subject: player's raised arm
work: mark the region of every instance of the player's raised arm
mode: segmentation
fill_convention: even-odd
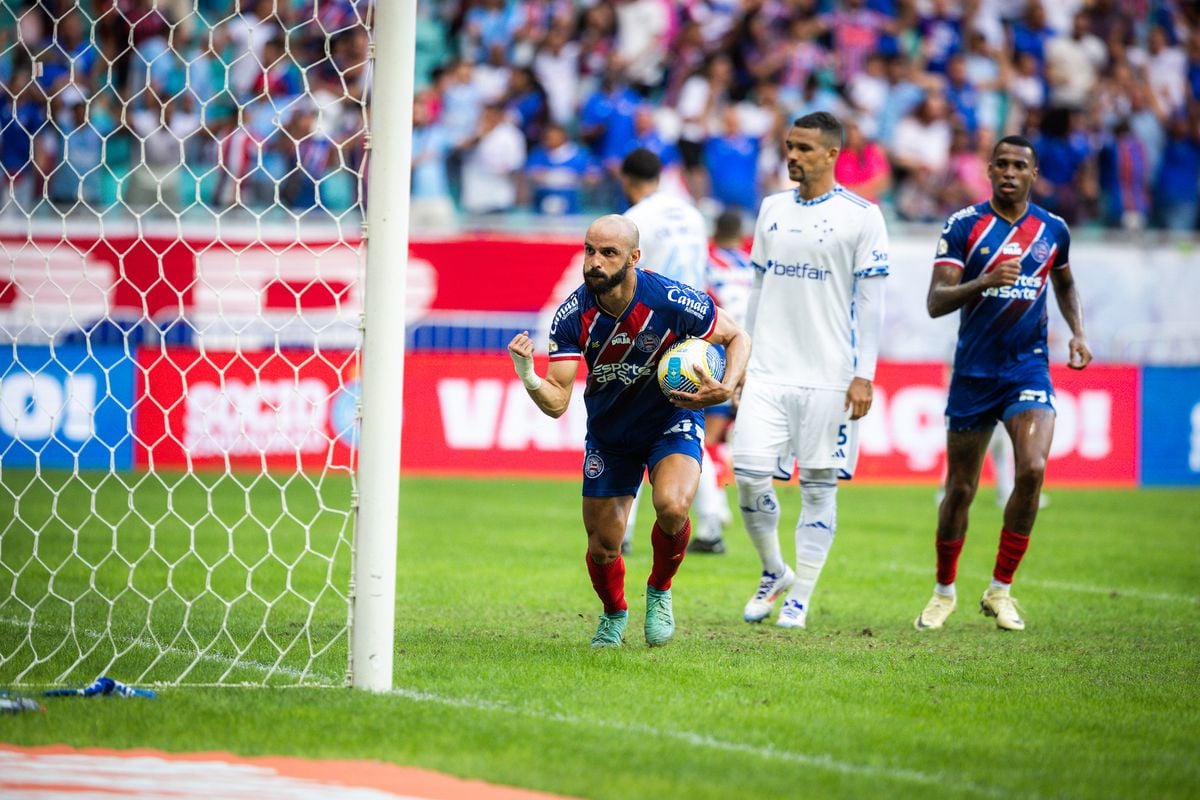
[[[534,345],[527,331],[516,334],[509,344],[508,350],[513,362],[516,373],[521,379],[529,395],[541,411],[549,416],[556,418],[561,417],[568,406],[579,364],[578,360],[566,360],[552,361],[549,365],[546,378],[542,379],[535,373],[533,361]]]
[[[1072,333],[1069,345],[1068,367],[1082,370],[1091,362],[1093,357],[1086,340],[1081,303],[1069,265],[1065,264],[1060,267],[1051,270],[1050,275],[1055,294],[1057,305]]]

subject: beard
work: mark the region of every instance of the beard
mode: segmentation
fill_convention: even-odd
[[[589,290],[596,296],[602,296],[609,293],[615,288],[624,282],[630,267],[628,259],[619,270],[611,276],[606,276],[600,272],[593,272],[585,273],[585,282]]]

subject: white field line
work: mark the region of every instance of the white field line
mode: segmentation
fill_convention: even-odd
[[[236,658],[220,653],[207,652],[199,653],[190,649],[171,646],[163,647],[153,641],[127,636],[115,636],[108,632],[86,629],[76,629],[58,625],[39,624],[35,627],[40,632],[47,632],[64,636],[74,635],[93,640],[107,638],[120,650],[118,656],[133,648],[146,650],[162,656],[179,655],[192,655],[197,662],[215,663],[228,667],[233,666],[263,673],[264,677],[276,675],[296,680],[322,681],[322,685],[334,687],[342,685],[343,678],[294,668],[245,658]],[[0,617],[0,625],[27,630],[29,621],[11,617]],[[173,685],[168,682],[153,685]]]
[[[942,788],[949,787],[979,795],[994,797],[1004,796],[1008,793],[1000,788],[969,783],[960,784],[943,773],[928,773],[902,768],[891,768],[838,760],[826,754],[814,754],[728,741],[708,735],[670,729],[662,729],[643,724],[618,722],[537,709],[524,708],[502,702],[466,697],[451,697],[413,689],[398,688],[391,691],[392,695],[413,701],[476,711],[501,713],[589,729],[601,727],[632,736],[648,736],[660,739],[673,739],[689,746],[755,757],[770,761],[797,764],[847,775],[919,784]],[[236,660],[239,667],[260,671],[263,675],[282,674],[299,680],[305,674],[297,669],[210,653],[196,654],[197,660],[230,665]],[[190,650],[171,647],[163,648],[144,640],[125,637],[125,644],[164,654],[192,654]],[[26,622],[10,617],[0,617],[0,625],[25,628]],[[96,639],[108,634],[85,629],[81,635]],[[334,687],[341,680],[310,673],[307,677],[328,679]],[[66,630],[59,626],[39,625],[39,630],[51,629],[66,634]]]
[[[814,754],[724,740],[709,735],[624,722],[573,715],[533,708],[520,707],[503,702],[464,697],[448,697],[419,690],[396,688],[390,694],[418,702],[471,710],[501,713],[584,728],[591,730],[601,727],[631,736],[646,736],[661,740],[672,739],[689,746],[760,758],[764,760],[796,764],[852,776],[919,784],[938,788],[943,793],[948,790],[992,797],[1008,797],[1011,791],[997,787],[956,781],[954,776],[943,773],[930,773],[904,768],[896,768],[839,760],[827,754]]]
[[[1137,589],[1128,589],[1111,586],[1066,582],[1053,580],[1027,579],[1018,576],[1016,584],[1062,591],[1109,596],[1114,594],[1123,597],[1160,602],[1172,602],[1192,604],[1200,604],[1200,596],[1172,593],[1144,591]],[[927,576],[932,583],[934,576],[934,564],[932,558],[928,567],[919,567],[909,564],[891,563],[879,568],[882,571],[896,571]],[[974,575],[969,579],[985,584],[990,576]]]

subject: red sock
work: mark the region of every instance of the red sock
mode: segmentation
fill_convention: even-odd
[[[652,529],[651,538],[653,553],[652,569],[648,581],[649,585],[661,591],[669,590],[671,581],[678,570],[690,538],[691,526],[690,518],[674,536],[669,536],[655,523]]]
[[[1002,528],[993,577],[997,581],[1008,584],[1013,583],[1013,577],[1027,549],[1030,537],[1008,529]]]
[[[937,565],[937,582],[943,586],[947,586],[954,583],[956,578],[958,560],[966,537],[961,537],[957,539],[936,539]]]
[[[624,594],[625,564],[621,556],[606,565],[596,564],[587,552],[585,559],[594,590],[603,603],[604,613],[612,613],[627,610],[627,605]]]

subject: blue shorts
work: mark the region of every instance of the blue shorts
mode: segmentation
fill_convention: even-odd
[[[1055,414],[1055,397],[1047,368],[1025,370],[1010,376],[984,378],[952,375],[946,411],[947,430],[952,431],[979,431],[992,429],[998,421],[1004,421],[1021,412],[1033,408],[1044,408]]]
[[[686,454],[702,464],[704,429],[702,422],[697,424],[695,417],[703,418],[699,414],[681,409],[681,413],[672,418],[667,429],[644,448],[637,450],[615,450],[599,448],[589,439],[585,446],[582,495],[588,497],[632,496],[637,493],[646,470],[652,470],[663,458],[676,453]]]

